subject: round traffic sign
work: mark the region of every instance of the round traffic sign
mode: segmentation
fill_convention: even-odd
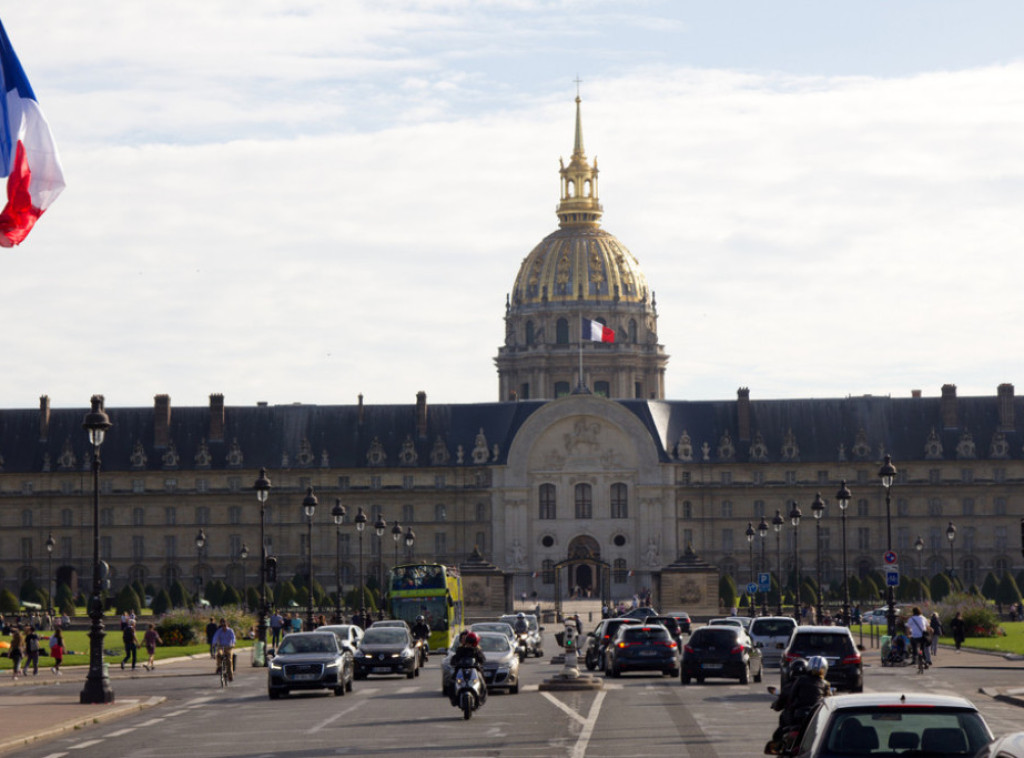
[[[757,592],[758,588],[757,584],[753,583],[748,583],[747,588],[747,594],[754,594]]]
[[[884,553],[883,558],[884,562],[889,565],[897,564],[897,554],[891,550]]]

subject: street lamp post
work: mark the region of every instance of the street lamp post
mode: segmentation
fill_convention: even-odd
[[[368,519],[362,507],[363,506],[359,506],[357,514],[354,519],[354,521],[358,536],[359,574],[358,580],[360,585],[360,625],[364,628],[368,626],[366,618],[365,595],[365,578],[363,575],[363,534]]]
[[[249,556],[249,552],[246,543],[243,542],[240,549],[239,556],[242,566],[243,578],[242,585],[242,605],[243,609],[248,610],[247,585],[246,560]]]
[[[410,525],[406,529],[404,541],[407,549],[407,560],[412,562],[414,558],[414,545],[416,537]]]
[[[195,593],[197,607],[201,598],[202,584],[201,566],[202,554],[202,550],[206,541],[206,535],[201,527],[195,538],[195,542],[197,554],[197,560],[194,581],[196,588]]]
[[[398,521],[396,521],[392,527],[391,531],[394,543],[394,552],[395,556],[394,561],[394,566],[397,567],[399,560],[399,545],[403,538],[403,530]]]
[[[760,569],[765,572],[768,569],[765,559],[765,541],[769,528],[763,514],[757,528],[760,539]],[[768,613],[767,606],[768,590],[765,590],[762,594],[762,615],[767,617]],[[770,580],[769,582],[769,590],[770,588]]]
[[[383,516],[379,515],[377,520],[374,524],[375,533],[378,539],[378,583],[380,604],[378,608],[378,618],[383,620],[384,614],[384,581],[382,539],[386,529],[387,523]]]
[[[887,537],[887,552],[892,552],[891,503],[891,491],[897,472],[891,461],[891,455],[886,455],[882,466],[879,471],[879,475],[882,485],[885,490]],[[895,598],[894,587],[890,585],[887,588],[887,630],[890,637],[895,634]]]
[[[745,533],[748,543],[750,584],[754,584],[753,547],[753,540],[755,536],[755,532],[753,528],[752,522],[749,522]],[[755,615],[756,596],[748,592],[749,615],[752,619]]]
[[[56,545],[51,532],[45,543],[48,559],[48,580],[47,584],[48,606],[48,614],[51,618],[54,616],[53,593],[52,558],[53,549]]]
[[[307,567],[307,587],[308,591],[307,616],[307,631],[312,631],[314,627],[313,614],[314,592],[313,557],[313,542],[312,533],[313,521],[318,503],[313,487],[309,486],[303,502],[303,510],[308,522]]]
[[[950,546],[950,567],[949,574],[951,585],[952,585],[956,577],[954,546],[956,535],[956,528],[951,520],[946,531],[946,536]]]
[[[100,558],[99,515],[99,493],[100,447],[107,431],[112,425],[104,409],[104,399],[102,395],[94,395],[91,399],[91,411],[85,415],[82,426],[88,433],[93,450],[92,466],[93,480],[93,571],[92,594],[89,605],[91,624],[89,633],[90,645],[89,668],[85,684],[80,694],[80,704],[112,703],[115,697],[103,663],[103,641],[105,634],[103,622],[102,583],[102,568]]]
[[[802,513],[796,501],[793,501],[789,516],[793,528],[794,540],[794,583],[795,587],[794,602],[794,618],[799,625],[800,621],[800,607],[801,603],[800,580],[799,562],[798,539],[798,529],[800,521],[802,517]]]
[[[811,506],[812,514],[815,520],[816,552],[816,573],[817,593],[816,616],[816,623],[822,623],[823,613],[823,607],[822,596],[824,591],[822,585],[821,556],[821,520],[824,514],[825,508],[825,502],[823,501],[820,492],[816,494]]]
[[[843,625],[849,626],[851,615],[849,589],[848,581],[849,575],[847,561],[847,548],[846,515],[852,495],[844,479],[836,495],[837,503],[841,513],[842,527],[843,586]]]
[[[342,592],[341,571],[340,548],[340,528],[346,516],[346,511],[339,497],[336,501],[331,513],[336,529],[336,538],[335,542],[336,550],[336,605],[334,623],[338,624],[342,623],[341,614],[341,602]]]
[[[272,484],[266,474],[266,468],[261,468],[257,479],[253,485],[260,505],[260,602],[258,621],[258,640],[261,646],[263,665],[266,666],[266,651],[268,618],[269,612],[267,597],[267,557],[265,530],[266,504]]]
[[[923,555],[924,543],[922,538],[919,534],[914,544],[914,548],[918,555],[918,566],[919,570],[918,575],[919,583],[920,581],[923,587]],[[923,599],[924,594],[922,590],[921,594]]]
[[[783,616],[783,581],[782,568],[781,545],[781,529],[785,522],[781,514],[781,510],[777,509],[772,521],[772,526],[776,535],[778,579],[779,589],[777,608],[777,616]]]

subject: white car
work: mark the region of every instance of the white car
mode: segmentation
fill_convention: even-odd
[[[888,606],[884,606],[862,614],[862,624],[870,625],[883,626],[887,625],[887,618]],[[895,616],[898,620],[901,614],[901,609],[897,606],[895,609]]]
[[[793,631],[798,625],[792,617],[786,616],[757,617],[751,625],[748,632],[755,646],[761,649],[764,667],[778,667],[782,656],[782,652],[788,643]]]
[[[342,646],[346,646],[353,652],[357,649],[362,639],[364,632],[362,628],[357,625],[351,624],[340,624],[336,625],[327,625],[319,627],[314,631],[321,632],[331,632],[335,634]]]

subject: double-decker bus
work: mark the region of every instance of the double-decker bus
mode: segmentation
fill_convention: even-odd
[[[412,626],[417,616],[423,615],[431,630],[429,645],[431,650],[447,649],[463,627],[463,590],[461,577],[458,568],[441,564],[406,564],[396,566],[389,572],[388,587],[391,617],[397,619],[403,619]]]

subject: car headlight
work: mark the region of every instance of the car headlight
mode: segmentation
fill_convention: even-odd
[[[406,649],[401,652],[400,655],[403,658],[409,658],[413,657],[413,651]]]
[[[366,653],[365,652],[361,650],[357,650],[354,655],[355,658],[362,658],[366,657]]]
[[[509,667],[507,666],[499,666],[497,669],[497,673],[507,675],[510,671]]]
[[[336,661],[325,664],[325,669],[338,669],[342,665],[340,661]]]
[[[268,663],[269,669],[273,671],[279,671],[284,667],[274,659],[270,659]]]

